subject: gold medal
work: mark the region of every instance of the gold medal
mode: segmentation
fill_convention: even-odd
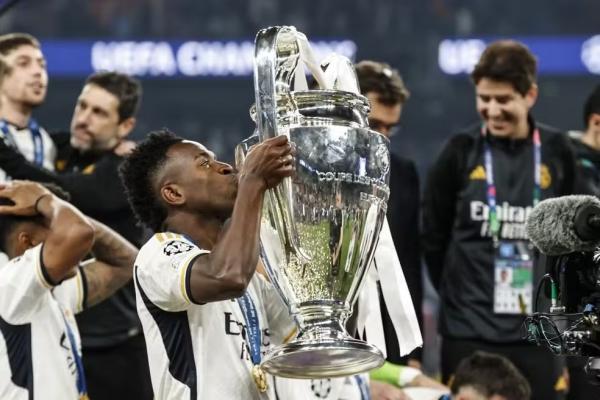
[[[262,393],[266,392],[268,387],[266,374],[259,365],[254,365],[252,369],[252,375],[255,383],[259,391]]]

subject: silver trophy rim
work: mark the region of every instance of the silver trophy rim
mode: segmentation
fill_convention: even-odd
[[[385,360],[380,350],[375,346],[361,340],[350,338],[345,338],[341,340],[306,340],[296,341],[278,346],[266,355],[260,367],[270,374],[287,378],[306,379],[332,378],[360,374],[382,366]]]

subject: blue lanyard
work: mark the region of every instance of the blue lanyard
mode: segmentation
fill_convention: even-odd
[[[442,398],[441,396],[439,400],[451,400],[451,398],[450,394],[445,394],[447,395],[443,395]]]
[[[358,385],[361,395],[361,400],[370,400],[371,398],[369,389],[367,384],[365,380],[359,375],[354,375],[355,379]]]
[[[77,388],[79,395],[81,399],[87,399],[87,388],[83,366],[82,359],[77,350],[75,338],[73,333],[67,321],[65,316],[63,314],[63,318],[65,322],[67,336],[69,340],[72,353],[75,361],[77,372]]]
[[[246,324],[246,341],[247,341],[250,354],[253,365],[259,365],[261,360],[261,331],[257,311],[253,301],[247,291],[243,296],[237,299],[239,305],[244,317]]]
[[[30,132],[34,148],[34,163],[39,166],[43,166],[44,160],[44,151],[43,140],[41,135],[40,128],[36,121],[32,118],[30,118],[28,125]],[[2,119],[0,122],[0,129],[5,137],[16,150],[18,150],[18,146],[10,130],[6,121]]]
[[[488,141],[486,140],[487,132],[485,125],[482,125],[481,132],[484,139],[484,157],[486,177],[487,189],[486,193],[489,210],[489,220],[494,244],[497,244],[499,239],[500,224],[497,213],[497,192],[494,180],[492,156],[491,150]],[[535,128],[533,134],[534,170],[533,206],[537,205],[541,198],[541,140],[539,130]]]

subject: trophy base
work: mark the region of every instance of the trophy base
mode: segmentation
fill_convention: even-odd
[[[267,355],[261,365],[264,370],[273,375],[290,378],[305,379],[340,377],[362,373],[381,366],[384,362],[383,355],[376,347],[365,342],[348,337],[343,339],[327,340],[307,340],[299,339],[277,347]]]

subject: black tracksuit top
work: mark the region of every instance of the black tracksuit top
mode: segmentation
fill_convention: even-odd
[[[533,205],[534,169],[533,128],[528,138],[519,140],[493,137],[489,133],[484,139],[478,125],[451,138],[436,161],[429,173],[424,196],[422,245],[432,280],[440,295],[440,332],[443,336],[461,339],[477,339],[498,343],[519,342],[522,338],[521,326],[525,316],[494,314],[494,249],[488,222],[487,190],[483,140],[488,140],[491,149],[498,215],[500,222],[500,240],[526,239],[525,220]],[[566,135],[541,124],[537,124],[530,118],[530,127],[537,126],[540,132],[542,161],[541,170],[541,199],[559,196],[572,193],[575,167],[573,152]],[[543,273],[543,267],[539,259],[534,268],[534,290]]]

